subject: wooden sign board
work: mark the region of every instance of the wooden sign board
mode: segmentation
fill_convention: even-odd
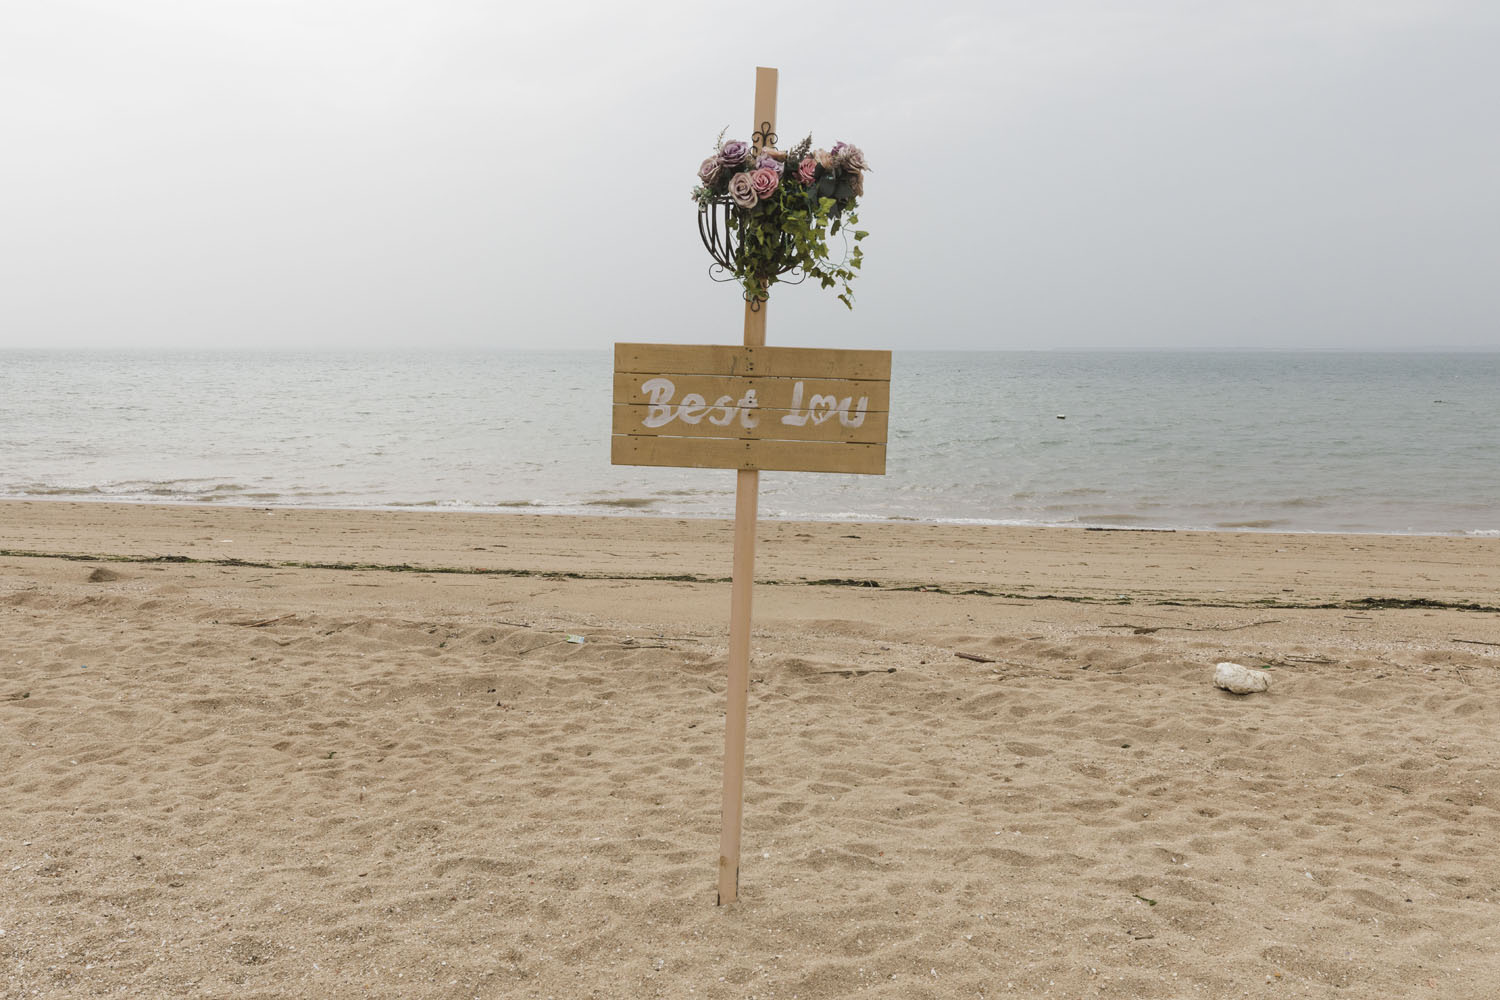
[[[875,474],[885,474],[891,352],[747,346],[702,346],[620,343],[615,346],[612,464],[632,465]]]

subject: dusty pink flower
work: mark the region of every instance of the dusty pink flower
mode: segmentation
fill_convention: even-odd
[[[749,173],[750,183],[755,193],[759,199],[766,199],[778,188],[780,177],[776,170],[766,167],[760,167]]]
[[[749,173],[741,172],[733,175],[728,182],[728,193],[738,207],[746,209],[753,208],[759,202],[759,197],[752,183],[752,179]]]
[[[855,146],[841,143],[842,149],[836,146],[837,156],[841,165],[847,169],[855,171],[863,171],[869,169],[868,165],[862,150]]]
[[[798,166],[797,175],[799,180],[805,185],[810,184],[814,181],[817,165],[815,160],[810,156],[801,160]]]
[[[834,168],[835,164],[833,156],[827,150],[819,149],[812,154],[817,166],[830,170]]]
[[[700,166],[698,176],[705,186],[712,187],[718,179],[722,170],[722,164],[717,155],[705,159]]]

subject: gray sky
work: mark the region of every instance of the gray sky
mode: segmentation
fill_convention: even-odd
[[[711,283],[688,193],[718,131],[748,139],[756,64],[780,68],[779,134],[860,144],[872,164],[860,224],[870,231],[853,313],[813,286],[772,290],[768,341],[785,345],[914,348],[1165,347],[1500,348],[1500,5],[1490,0],[1355,0],[750,3],[738,14],[701,2],[527,4],[457,0],[7,0],[0,16],[0,347],[606,347],[617,340],[738,342],[742,307],[734,286]]]

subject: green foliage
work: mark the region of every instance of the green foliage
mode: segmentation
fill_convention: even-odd
[[[841,231],[844,220],[835,198],[819,198],[793,184],[782,184],[774,194],[750,209],[736,209],[741,244],[736,261],[736,275],[749,297],[766,299],[770,288],[786,270],[796,267],[826,288],[840,287],[839,300],[852,309],[852,282],[863,255],[858,245],[867,233],[853,230],[853,247],[849,244],[850,230],[844,229],[846,246],[843,261],[834,262],[827,239]]]

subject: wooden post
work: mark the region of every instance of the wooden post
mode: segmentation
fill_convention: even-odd
[[[738,900],[759,470],[883,475],[886,467],[891,352],[765,346],[767,302],[745,304],[743,346],[616,343],[610,456],[612,464],[737,470],[726,702],[721,843],[718,865],[718,904]],[[752,147],[775,148],[777,70],[757,66]],[[709,247],[724,267],[729,247]]]
[[[755,535],[758,512],[758,470],[738,470],[737,477],[735,526],[732,572],[730,630],[727,687],[721,842],[718,869],[718,905],[730,903],[738,899],[743,800],[743,785],[747,715]],[[778,72],[775,68],[756,67],[753,133],[764,133],[768,137],[775,129]],[[761,301],[756,309],[747,301],[744,316],[744,345],[751,347],[764,346],[767,302]]]

